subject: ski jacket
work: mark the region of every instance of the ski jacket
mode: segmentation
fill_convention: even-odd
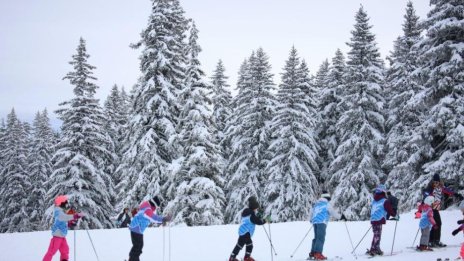
[[[390,201],[386,199],[386,197],[385,193],[380,193],[382,194],[376,194],[374,195],[374,199],[371,205],[371,224],[374,225],[385,224],[386,222],[386,216],[387,214],[391,216],[396,216],[396,214],[391,205]]]
[[[133,218],[129,226],[130,231],[135,232],[133,233],[143,234],[145,230],[151,222],[152,223],[162,223],[163,219],[164,218],[155,214],[156,208],[156,207],[150,205],[148,201],[143,201],[145,202],[142,202],[137,213]]]
[[[425,203],[421,208],[421,218],[419,223],[419,227],[422,229],[429,228],[435,225],[436,223],[433,217],[433,213],[432,209],[429,205],[425,205]]]
[[[440,181],[439,185],[434,188],[433,186],[433,182],[432,180],[424,191],[424,199],[428,196],[434,196],[435,200],[433,206],[432,204],[432,208],[436,210],[440,210],[442,201],[444,195],[452,196],[454,193],[452,190],[446,187]]]
[[[117,225],[121,228],[129,227],[127,226],[131,223],[131,219],[129,215],[129,213],[124,213],[124,212],[120,214],[117,219],[119,225]]]
[[[253,236],[255,229],[255,225],[261,225],[265,224],[265,221],[256,216],[255,212],[251,209],[247,208],[242,212],[241,226],[240,224],[239,231],[239,236],[242,236],[248,233],[252,236]]]
[[[62,238],[66,237],[68,230],[68,222],[74,220],[74,216],[66,214],[63,209],[59,207],[55,207],[54,210],[54,222],[51,228],[53,236]]]
[[[335,218],[336,219],[340,219],[340,215],[334,210],[329,202],[326,198],[320,198],[316,203],[313,208],[312,212],[311,223],[316,224],[327,224],[331,216]]]

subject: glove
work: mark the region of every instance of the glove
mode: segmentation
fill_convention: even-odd
[[[459,225],[464,224],[464,219],[462,220],[457,221],[457,225],[458,223]]]
[[[456,229],[452,232],[453,237],[454,236],[455,236],[460,232],[460,228]]]
[[[345,215],[343,213],[340,219],[340,220],[347,221],[347,219]]]
[[[77,213],[73,215],[73,217],[76,221],[77,220],[81,218],[84,217],[84,214],[80,213]]]
[[[264,219],[266,223],[271,223],[272,221],[271,216],[269,215],[264,218]]]
[[[416,213],[415,211],[415,219],[417,219],[421,218],[421,212],[417,211]]]

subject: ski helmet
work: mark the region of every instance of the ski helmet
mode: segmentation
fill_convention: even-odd
[[[56,197],[55,200],[55,206],[60,206],[62,203],[67,202],[68,198],[66,195],[60,195]]]
[[[432,196],[427,196],[424,200],[424,204],[431,206],[434,202],[435,200],[436,199]]]

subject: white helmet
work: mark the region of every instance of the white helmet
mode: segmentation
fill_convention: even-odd
[[[434,203],[435,199],[433,196],[427,196],[424,201],[424,205],[425,204],[430,206]]]

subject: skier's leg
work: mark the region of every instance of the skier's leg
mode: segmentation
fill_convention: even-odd
[[[139,234],[134,232],[131,232],[131,238],[133,246],[129,254],[129,261],[140,261],[140,259],[139,258],[142,252],[143,244],[143,234]]]
[[[426,229],[421,229],[421,233],[420,244],[422,246],[427,246],[429,241],[430,234],[431,228],[424,228]]]
[[[380,241],[381,237],[381,233],[382,225],[380,224],[374,224],[376,225],[372,225],[373,233],[373,238],[370,250],[374,252],[378,250],[379,250]]]
[[[69,258],[69,246],[68,246],[66,238],[62,238],[62,239],[59,250],[60,252],[60,260],[68,260]]]
[[[238,255],[240,251],[246,243],[246,240],[245,235],[249,234],[248,232],[247,234],[240,236],[239,237],[238,241],[232,252],[231,257],[234,258]]]
[[[434,210],[434,218],[436,222],[437,226],[436,234],[435,235],[435,239],[436,243],[440,243],[441,239],[441,234],[442,222],[440,213],[437,209],[436,212]]]
[[[322,237],[324,236],[323,229],[324,224],[314,224],[315,234],[314,242],[314,246],[313,253],[322,253],[322,247],[323,241]]]
[[[320,233],[320,253],[324,252],[323,251],[325,241],[326,233],[327,224],[321,224],[322,226]]]
[[[318,224],[313,224],[314,233],[314,237],[312,241],[312,245],[311,249],[310,256],[314,254],[316,251],[315,252],[316,245],[316,241],[318,237],[318,230],[316,229],[316,225]]]
[[[43,258],[43,261],[51,261],[54,255],[58,250],[60,246],[60,242],[56,239],[58,239],[58,237],[53,237],[50,242],[50,244],[48,250]]]
[[[252,242],[250,234],[246,233],[247,237],[245,238],[246,240],[246,250],[245,257],[250,257],[253,249],[253,242]]]

